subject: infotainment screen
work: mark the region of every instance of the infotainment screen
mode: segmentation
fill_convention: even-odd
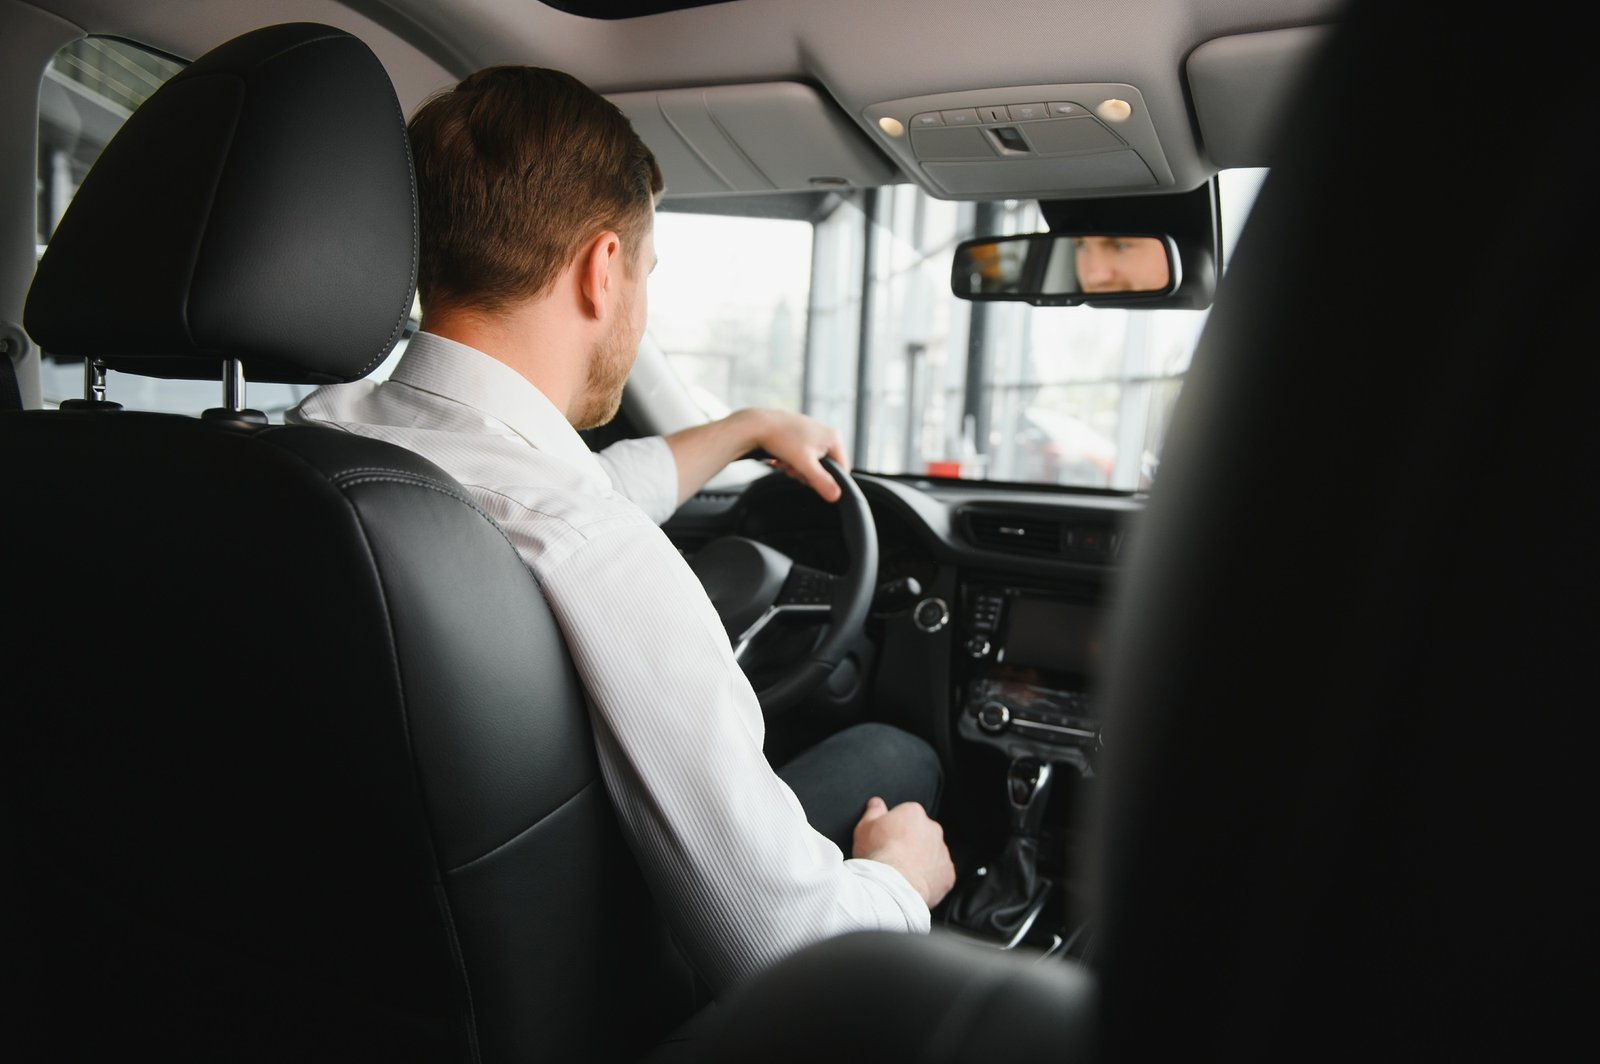
[[[1046,597],[1019,595],[1010,598],[1007,605],[1008,617],[1004,642],[1003,664],[1026,668],[1039,668],[1087,675],[1098,672],[1101,654],[1100,610],[1090,605]]]

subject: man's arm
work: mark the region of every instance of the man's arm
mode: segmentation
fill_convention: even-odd
[[[940,828],[910,803],[876,816],[852,841],[853,860],[809,824],[795,795],[772,768],[763,751],[764,721],[756,694],[733,656],[727,633],[692,569],[661,531],[621,504],[606,504],[574,528],[561,515],[535,511],[502,523],[515,542],[540,545],[532,563],[592,702],[596,747],[618,819],[693,965],[716,993],[807,943],[836,934],[873,929],[927,933],[931,924],[929,901],[947,888],[940,870],[947,857]]]
[[[777,409],[751,408],[737,411],[717,421],[685,429],[665,437],[678,469],[678,504],[684,502],[729,463],[759,448],[773,456],[775,466],[812,487],[825,501],[836,502],[842,490],[820,463],[821,456],[831,456],[846,472],[851,468],[836,430],[805,415]]]

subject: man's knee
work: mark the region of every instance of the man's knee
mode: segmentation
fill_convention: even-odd
[[[800,801],[812,825],[850,853],[852,831],[872,796],[880,797],[891,807],[910,800],[922,804],[931,817],[936,813],[944,777],[938,756],[930,743],[902,729],[881,723],[862,723],[840,731],[803,752],[781,768],[779,774]]]
[[[919,801],[932,815],[936,810],[943,779],[943,772],[939,757],[933,746],[924,739],[896,726],[877,722],[867,722],[850,727],[827,740],[850,745],[854,750],[853,760],[863,760],[869,764],[869,779],[890,807],[905,801]]]

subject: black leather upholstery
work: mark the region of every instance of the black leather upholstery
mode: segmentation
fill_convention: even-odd
[[[25,989],[26,1046],[48,1059],[409,1060],[624,1060],[688,1012],[693,989],[626,848],[601,784],[581,689],[535,581],[501,531],[432,463],[394,446],[326,429],[76,409],[0,415],[3,479],[5,557],[36,558],[5,610],[8,694],[0,732],[9,871],[26,948],[7,952]],[[276,380],[356,377],[391,351],[413,292],[416,220],[403,128],[388,79],[364,44],[323,26],[268,28],[222,47],[163,88],[112,145],[110,181],[91,173],[41,265],[26,319],[46,350],[107,354],[113,364],[176,370],[228,353]],[[133,294],[115,290],[94,258],[94,225],[132,233],[157,181],[132,178],[145,165],[184,190],[162,192],[176,225],[146,230],[146,273]],[[208,215],[196,219],[190,180],[216,160],[169,157],[178,135],[230,146]],[[233,152],[249,139],[247,173],[234,175]],[[327,141],[331,113],[345,142]]]
[[[1600,233],[1584,129],[1593,129],[1589,44],[1534,20],[1364,0],[1349,7],[1303,96],[1286,113],[1278,157],[1235,252],[1168,433],[1160,478],[1133,541],[1132,576],[1117,623],[1107,739],[1101,964],[1105,1045],[1112,1059],[1349,1060],[1555,1060],[1585,1030],[1594,942],[1592,853],[1595,603],[1600,600],[1600,435],[1594,430],[1593,245]]]
[[[370,372],[395,345],[410,313],[416,277],[417,229],[398,223],[414,211],[415,192],[402,112],[382,66],[364,43],[344,32],[306,23],[258,29],[216,49],[179,72],[133,115],[97,161],[52,236],[29,294],[24,323],[31,336],[53,355],[101,357],[112,369],[175,378],[220,380],[220,358],[243,359],[247,380],[304,383],[354,380]]]
[[[1096,985],[1087,970],[1072,964],[1024,964],[1016,956],[948,935],[912,936],[894,932],[855,932],[819,942],[753,977],[669,1039],[648,1058],[650,1064],[809,1064],[813,1061],[910,1064],[984,1064],[1013,1061],[1081,1062],[1096,1059]]]

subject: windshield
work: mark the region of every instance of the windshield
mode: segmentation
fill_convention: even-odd
[[[958,299],[949,290],[954,246],[973,235],[1039,232],[1047,229],[1035,202],[958,202],[935,200],[911,185],[827,197],[806,217],[753,217],[697,212],[692,203],[665,208],[657,215],[655,240],[659,263],[650,283],[650,334],[709,418],[752,404],[803,410],[838,429],[856,468],[874,472],[1135,491],[1147,489],[1156,475],[1167,422],[1207,312],[974,303]],[[1225,257],[1246,215],[1264,170],[1224,172],[1221,185]]]

